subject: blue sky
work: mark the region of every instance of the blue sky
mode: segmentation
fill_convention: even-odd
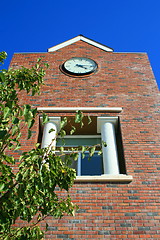
[[[6,51],[8,54],[8,59],[5,64],[7,68],[14,52],[46,52],[48,48],[81,34],[87,37],[113,48],[115,52],[147,52],[158,84],[160,89],[160,0],[78,0],[44,0],[1,0],[0,9],[1,7],[1,24],[0,51]]]

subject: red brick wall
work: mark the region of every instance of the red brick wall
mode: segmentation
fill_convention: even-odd
[[[160,127],[158,103],[158,91],[148,58],[145,53],[124,53],[106,52],[81,41],[80,41],[57,51],[49,53],[29,53],[15,54],[11,62],[11,67],[17,67],[22,66],[31,67],[40,56],[43,62],[47,62],[50,66],[45,77],[44,85],[41,90],[41,95],[32,97],[29,95],[20,94],[21,103],[28,103],[37,107],[123,107],[122,112],[113,114],[104,112],[98,113],[90,113],[94,116],[119,116],[120,118],[127,174],[132,175],[134,180],[130,183],[75,183],[70,192],[73,199],[80,207],[80,210],[76,213],[75,217],[65,217],[60,220],[56,220],[48,219],[49,226],[49,230],[44,238],[47,239],[97,239],[160,239],[160,183],[159,178],[160,162],[159,125]],[[60,71],[59,67],[66,59],[77,56],[86,57],[95,60],[98,64],[98,71],[90,76],[85,78],[76,78],[67,76]],[[23,141],[24,149],[29,150],[37,140],[38,134],[38,119],[32,139],[28,142]],[[63,114],[54,113],[54,116]]]

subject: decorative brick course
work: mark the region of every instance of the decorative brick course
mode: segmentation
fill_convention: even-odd
[[[14,55],[10,65],[11,67],[18,68],[21,66],[32,67],[36,62],[39,57],[50,66],[45,77],[44,85],[41,89],[41,95],[32,97],[23,93],[19,94],[21,104],[28,103],[34,106],[46,107],[50,106],[61,107],[123,107],[122,113],[111,113],[101,112],[87,113],[91,116],[119,116],[120,120],[127,174],[132,175],[134,180],[130,183],[75,183],[73,187],[70,191],[73,201],[78,204],[80,208],[74,217],[67,216],[60,220],[48,218],[49,230],[46,234],[45,239],[70,239],[75,240],[79,239],[83,240],[90,239],[128,239],[160,239],[160,179],[160,133],[159,94],[157,87],[147,55],[144,53],[126,53],[106,52],[89,44],[82,41],[79,41],[57,51],[48,53],[22,53]],[[88,77],[82,78],[69,77],[61,72],[60,65],[69,58],[78,56],[92,58],[98,63],[98,71]],[[25,141],[26,132],[23,128],[23,134],[24,138],[22,143],[24,152],[31,149],[38,139],[39,129],[39,120],[37,119],[32,137],[29,141]],[[71,113],[49,113],[55,116],[74,115]],[[20,152],[18,151],[14,153],[16,157]]]

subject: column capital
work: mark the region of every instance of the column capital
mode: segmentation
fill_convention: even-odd
[[[60,131],[60,127],[61,117],[54,117],[50,116],[49,118],[49,122],[51,122],[55,124],[56,124],[57,130],[58,131]],[[40,117],[40,121],[42,125],[42,117]]]
[[[114,124],[115,129],[116,128],[118,124],[118,117],[97,117],[97,133],[101,133],[101,126],[105,123],[110,123]]]

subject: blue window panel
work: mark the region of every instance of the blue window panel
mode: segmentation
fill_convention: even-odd
[[[102,156],[97,153],[95,153],[89,160],[89,153],[85,153],[85,158],[83,159],[81,159],[81,173],[82,177],[84,175],[99,175],[103,174],[103,167]]]

